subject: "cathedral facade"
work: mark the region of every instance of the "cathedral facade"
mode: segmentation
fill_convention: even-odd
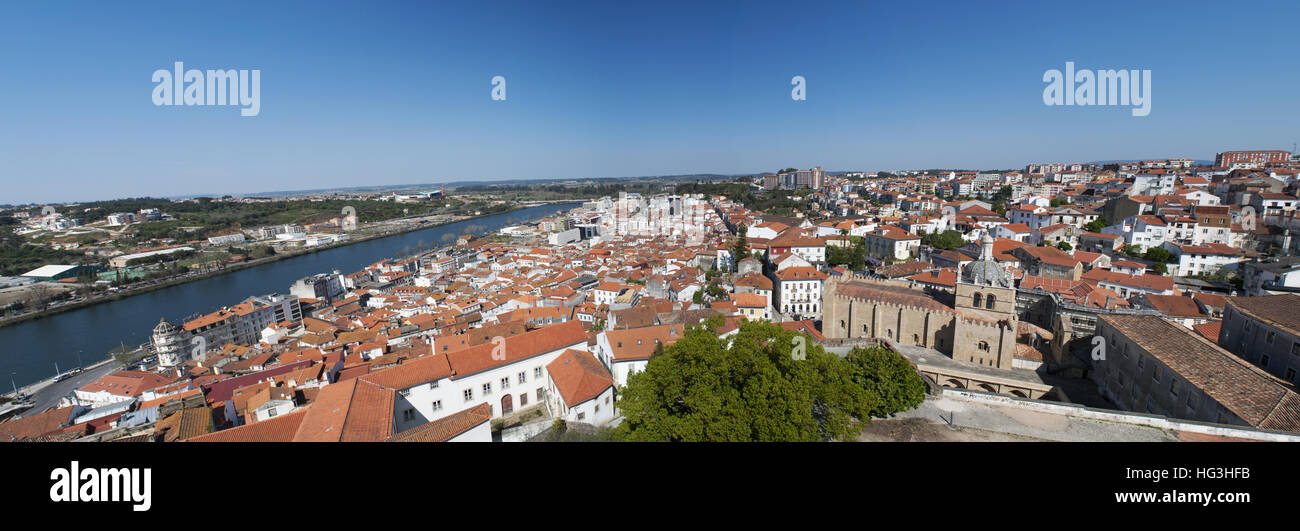
[[[1015,288],[1010,274],[992,258],[992,239],[986,236],[980,258],[963,268],[957,280],[955,294],[930,293],[901,283],[863,278],[831,278],[823,291],[823,334],[829,338],[883,338],[895,344],[913,345],[936,350],[958,360],[1001,369],[1011,369],[1016,351],[1017,321],[1015,310]]]

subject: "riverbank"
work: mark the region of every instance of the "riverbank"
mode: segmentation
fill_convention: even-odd
[[[17,410],[6,412],[16,418],[20,418],[32,414],[36,414],[56,406],[62,398],[72,393],[76,389],[89,384],[114,371],[119,367],[115,359],[110,357],[93,364],[63,380],[58,380],[57,376],[44,379],[25,386],[18,389],[18,393],[26,397],[26,402],[22,404],[10,402],[5,405]],[[3,396],[7,398],[13,398],[13,390]]]
[[[90,306],[0,328],[0,375],[9,372],[20,385],[50,377],[55,363],[65,368],[99,359],[122,344],[133,345],[148,343],[160,317],[177,324],[239,301],[250,295],[284,293],[296,280],[316,273],[334,271],[358,271],[377,261],[392,257],[409,256],[418,250],[425,251],[442,243],[453,244],[457,236],[467,234],[490,237],[504,227],[530,222],[575,208],[577,203],[533,206],[521,205],[525,209],[434,227],[432,220],[415,230],[294,256],[287,260],[261,262],[244,267],[227,269],[221,273],[166,287],[155,286],[109,304]],[[383,228],[396,232],[397,224]],[[401,229],[416,228],[402,224]]]
[[[265,257],[230,265],[217,270],[198,273],[189,273],[144,286],[134,287],[87,300],[66,304],[36,312],[0,319],[0,328],[47,317],[104,303],[113,302],[161,289],[223,275],[285,259],[302,256],[382,238],[505,214],[527,209],[537,205],[514,204],[509,209],[438,223],[414,223],[392,230],[383,231],[349,238],[343,241]],[[431,216],[421,215],[374,222],[378,224],[400,222],[404,220],[417,219]]]

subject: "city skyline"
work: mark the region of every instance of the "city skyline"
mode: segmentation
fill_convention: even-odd
[[[634,7],[575,4],[434,7],[423,5],[376,7],[244,4],[252,15],[237,23],[177,24],[198,12],[176,5],[149,15],[88,3],[65,15],[13,7],[15,27],[0,38],[0,65],[9,76],[2,90],[16,104],[0,112],[0,160],[12,204],[81,201],[119,197],[168,196],[361,186],[369,183],[416,184],[452,181],[755,173],[795,164],[837,171],[940,167],[1013,168],[1029,163],[1179,157],[1202,159],[1229,149],[1290,149],[1299,136],[1286,125],[1300,108],[1290,93],[1300,74],[1285,67],[1288,41],[1282,32],[1262,32],[1247,40],[1135,35],[1115,18],[1162,21],[1163,27],[1199,27],[1211,3],[1186,5],[1175,12],[1156,6],[1099,6],[1066,16],[1029,2],[998,11],[953,4],[940,12],[908,6],[826,2],[796,9],[784,4]],[[1125,107],[1058,107],[1043,105],[1043,73],[1069,63],[1088,69],[1141,69],[1152,71],[1150,116],[1132,117]],[[243,117],[234,107],[154,106],[152,74],[179,62],[196,69],[261,70],[260,114]],[[1214,10],[1216,24],[1233,28],[1254,20],[1255,10]],[[806,78],[806,101],[791,100],[792,77]],[[1268,12],[1282,18],[1300,7],[1266,2]],[[494,77],[505,77],[506,101],[493,101]]]

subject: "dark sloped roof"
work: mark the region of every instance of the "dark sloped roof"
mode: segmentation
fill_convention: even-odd
[[[1287,431],[1300,431],[1300,401],[1293,390],[1278,379],[1221,348],[1212,342],[1188,329],[1154,315],[1103,315],[1100,319],[1128,338],[1191,384],[1202,390],[1224,407],[1252,426]]]
[[[1300,304],[1300,295],[1287,294],[1247,297],[1235,296],[1227,297],[1228,304],[1240,312],[1271,326],[1277,327],[1293,335],[1300,335]]]

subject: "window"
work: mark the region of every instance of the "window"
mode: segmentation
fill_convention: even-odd
[[[518,374],[518,384],[522,384],[526,382],[526,374],[525,372],[521,372],[519,373]]]
[[[430,408],[434,411],[437,411],[442,409],[442,405],[440,400],[439,400],[432,402],[432,407]]]
[[[484,396],[485,395],[490,395],[492,392],[492,388],[490,383],[491,382],[482,384],[482,388]]]
[[[1143,369],[1145,365],[1145,357],[1140,356],[1137,361],[1137,366],[1139,370]]]
[[[536,399],[539,401],[543,400],[543,389],[539,387],[536,391]]]
[[[1270,361],[1270,357],[1267,355],[1263,355],[1261,359],[1261,365],[1262,367],[1267,369],[1269,367]]]
[[[473,399],[472,389],[467,389],[463,391],[464,400],[469,401]]]
[[[503,390],[508,388],[509,386],[510,380],[508,377],[505,377],[501,378],[501,387]]]
[[[1155,367],[1153,370],[1153,381],[1158,382],[1160,381],[1160,375],[1161,371],[1160,367]]]
[[[598,404],[594,406],[594,413],[598,413],[599,411],[600,405]]]
[[[537,367],[534,371],[534,378],[536,378],[540,379],[542,376],[542,369],[541,367]],[[621,342],[620,345],[621,347]]]
[[[277,415],[277,409],[275,408],[270,408],[268,411],[268,417],[273,417]]]
[[[434,389],[438,388],[438,382],[436,381],[434,381],[430,383],[429,386],[430,389]]]
[[[996,296],[993,294],[988,294],[986,301],[986,309],[993,309],[996,301]]]
[[[1275,336],[1275,334],[1273,331],[1269,331],[1266,335],[1266,343],[1271,344],[1272,344]]]
[[[1286,371],[1286,375],[1285,379],[1292,382],[1295,382],[1296,376],[1296,370],[1293,368],[1288,368]]]
[[[528,394],[526,393],[522,393],[519,395],[520,401],[520,406],[523,406],[528,404]]]
[[[408,408],[403,411],[403,421],[408,422],[412,420],[414,416],[414,409]]]
[[[975,293],[973,296],[973,307],[978,308],[982,306],[982,293]]]
[[[585,413],[580,412],[577,416],[577,420],[581,421],[584,420],[585,416]]]

